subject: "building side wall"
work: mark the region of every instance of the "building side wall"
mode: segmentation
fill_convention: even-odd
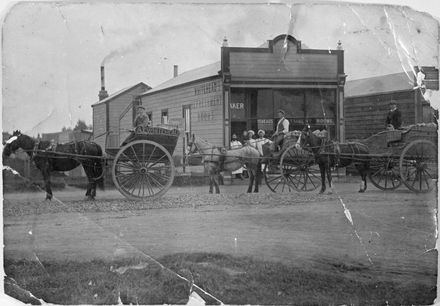
[[[103,150],[104,150],[105,145],[105,141],[106,135],[105,136],[106,128],[106,104],[101,104],[93,107],[93,138],[96,143],[100,145]]]
[[[184,123],[183,116],[183,106],[189,106],[191,110],[191,133],[206,140],[215,145],[219,146],[223,146],[223,108],[222,83],[219,77],[214,79],[204,80],[175,88],[173,88],[142,97],[142,105],[146,107],[147,113],[152,111],[152,125],[156,126],[161,124],[161,120],[162,110],[167,110],[169,123],[173,125],[177,125],[181,133],[174,155],[182,156],[183,150]]]
[[[414,91],[406,91],[404,92],[383,94],[379,95],[373,95],[361,97],[347,97],[344,104],[345,120],[345,125],[346,139],[363,139],[373,135],[381,131],[385,130],[386,124],[385,126],[386,119],[389,109],[389,102],[394,99],[397,103],[398,107],[402,113],[402,126],[415,124],[415,116]]]
[[[232,81],[249,78],[255,78],[268,80],[287,79],[291,80],[296,79],[300,80],[307,79],[336,79],[337,75],[338,55],[329,53],[323,54],[297,53],[296,45],[289,41],[289,47],[286,53],[282,47],[283,41],[280,40],[274,45],[273,52],[230,52],[230,70],[232,77]]]

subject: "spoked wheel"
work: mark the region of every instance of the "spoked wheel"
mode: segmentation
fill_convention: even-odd
[[[399,161],[396,159],[394,159],[390,156],[385,156],[372,161],[371,160],[370,167],[369,178],[373,185],[382,190],[393,190],[398,188],[402,183],[400,178],[399,165]]]
[[[293,188],[299,191],[311,191],[315,190],[319,187],[321,182],[319,169],[313,166],[315,162],[314,155],[310,152],[302,149],[298,149],[294,146],[289,146],[282,155],[280,160],[280,164],[282,175],[288,184]]]
[[[415,140],[405,147],[400,157],[400,173],[403,183],[411,190],[417,193],[422,193],[431,191],[437,183],[438,177],[438,166],[437,147],[433,142],[426,140]]]
[[[272,192],[292,192],[296,190],[290,185],[282,174],[279,165],[276,161],[271,160],[266,163],[263,171],[266,184]]]
[[[113,164],[112,175],[113,181],[118,190],[127,198],[133,200],[148,200],[155,199],[165,194],[172,184],[174,179],[175,173],[174,163],[170,154],[162,145],[148,140],[137,140],[127,144],[120,149],[115,157]]]

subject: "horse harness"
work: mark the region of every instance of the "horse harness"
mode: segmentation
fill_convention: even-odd
[[[227,151],[225,147],[212,146],[214,147],[211,148],[211,153],[207,155],[206,156],[204,159],[204,163],[209,163],[207,162],[214,163],[218,163],[219,167],[219,171],[223,171],[225,161],[226,157],[226,153]],[[218,156],[219,158],[218,162],[214,160],[214,156],[215,157]],[[220,154],[213,152],[216,150],[217,150],[221,153]],[[207,157],[211,157],[209,159],[205,158]]]

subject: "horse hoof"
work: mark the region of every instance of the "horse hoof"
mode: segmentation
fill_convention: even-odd
[[[258,193],[259,191],[258,190],[254,190],[254,193]]]
[[[360,193],[364,193],[366,191],[364,190],[360,189],[362,190],[357,191]]]
[[[213,194],[213,192],[211,191],[209,191],[209,194]]]
[[[319,194],[323,194],[325,191],[326,190],[320,190]]]

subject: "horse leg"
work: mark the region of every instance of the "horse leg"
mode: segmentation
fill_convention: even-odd
[[[213,175],[211,172],[209,175],[209,193],[212,194],[213,192]]]
[[[259,191],[259,176],[258,167],[257,169],[253,169],[252,171],[253,173],[254,178],[255,176],[255,184],[254,193],[258,193]]]
[[[217,175],[214,176],[214,184],[216,192],[216,194],[219,194],[220,192],[219,185],[220,177],[221,175],[219,171],[217,174]]]
[[[321,176],[321,185],[322,183],[321,189],[319,193],[321,194],[325,192],[326,188],[325,178],[326,166],[325,164],[321,163],[319,165]]]
[[[366,166],[365,165],[357,164],[355,165],[361,176],[362,181],[361,184],[359,191],[361,193],[365,192],[367,188],[367,181],[366,179],[368,170]]]
[[[50,175],[50,171],[51,170],[47,169],[43,171],[42,172],[43,177],[45,184],[46,196],[46,200],[51,200],[53,196],[51,188]]]
[[[86,196],[86,200],[94,200],[94,198],[96,195],[96,182],[95,185],[93,180],[94,176],[94,172],[92,168],[82,166],[87,176],[88,181],[87,188],[85,196]],[[95,187],[95,191],[94,189]]]
[[[330,190],[329,193],[330,195],[332,192],[332,183],[331,168],[329,164],[326,168],[327,176],[327,178]]]
[[[251,193],[252,192],[252,188],[255,177],[254,179],[254,173],[249,167],[248,169],[249,179],[249,183],[247,193]]]

